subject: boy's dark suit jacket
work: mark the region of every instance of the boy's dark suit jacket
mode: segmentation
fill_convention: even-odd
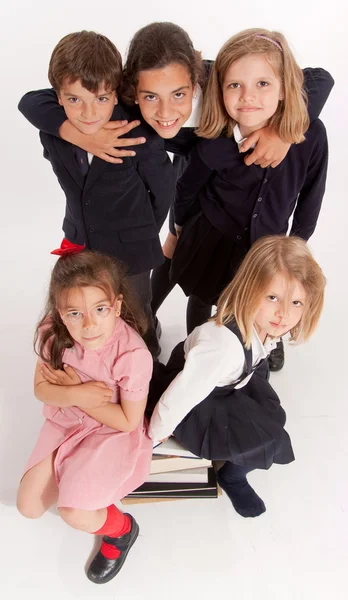
[[[146,124],[142,124],[125,137],[146,137],[146,143],[133,148],[136,152],[136,156],[123,158],[123,164],[111,164],[94,156],[86,178],[82,174],[76,158],[76,147],[56,136],[40,131],[40,137],[44,150],[44,155],[50,162],[66,197],[66,210],[63,226],[64,235],[69,241],[79,244],[85,244],[88,248],[109,254],[123,261],[127,266],[130,275],[147,271],[159,265],[164,259],[159,238],[159,231],[166,217],[174,192],[173,167],[164,149],[164,141]],[[131,120],[131,116],[124,106],[116,105],[111,120]]]

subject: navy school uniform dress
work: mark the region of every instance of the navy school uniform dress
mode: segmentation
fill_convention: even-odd
[[[239,153],[238,144],[234,138],[220,137],[214,140],[201,139],[191,152],[189,164],[177,185],[176,197],[174,205],[175,223],[183,227],[172,261],[172,279],[179,283],[186,295],[193,294],[207,304],[214,304],[224,288],[231,280],[245,255],[253,243],[262,236],[287,233],[289,220],[293,213],[291,233],[308,240],[315,229],[325,189],[328,158],[328,148],[325,128],[320,119],[311,122],[303,143],[292,145],[286,157],[278,167],[263,169],[255,164],[248,167],[244,164],[244,154]]]
[[[328,98],[334,84],[333,78],[324,68],[307,68],[303,69],[304,81],[304,86],[308,99],[308,111],[311,122],[318,118]],[[195,134],[195,128],[184,126],[175,137],[164,141],[166,150],[174,154],[174,175],[176,183],[183,174],[189,163],[190,152],[195,147],[199,140]],[[169,215],[169,229],[172,234],[176,236],[174,213],[172,206]],[[203,60],[205,81],[207,80],[214,62],[209,60]],[[203,93],[205,87],[203,84]]]
[[[193,408],[175,428],[173,434],[183,446],[197,456],[213,460],[225,460],[248,469],[268,469],[273,463],[288,464],[295,459],[289,435],[284,428],[286,416],[276,393],[269,383],[267,358],[252,367],[252,350],[245,348],[238,326],[234,323],[223,325],[235,334],[243,347],[245,362],[244,372],[240,378],[232,384],[214,388],[211,393]],[[149,417],[162,394],[177,375],[183,370],[185,364],[184,347],[183,341],[175,347],[166,366],[156,362],[150,388],[147,411]],[[251,378],[244,386],[236,389],[236,385],[251,374]]]

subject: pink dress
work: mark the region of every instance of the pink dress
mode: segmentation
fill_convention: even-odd
[[[57,449],[54,466],[59,492],[57,506],[93,510],[106,507],[125,496],[144,482],[149,474],[152,452],[152,442],[148,436],[146,426],[143,420],[133,432],[118,431],[100,423],[77,407],[63,409],[44,405],[43,413],[46,419],[26,468],[27,471]],[[123,399],[136,402],[142,400],[147,396],[153,366],[152,357],[141,337],[119,317],[112,337],[101,350],[84,350],[77,342],[73,348],[64,350],[63,362],[73,367],[78,374],[82,382],[93,380],[102,381],[114,390],[112,401],[119,403],[121,387]]]

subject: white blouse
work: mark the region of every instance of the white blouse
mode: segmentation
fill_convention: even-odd
[[[154,440],[161,440],[172,434],[175,428],[192,409],[211,393],[214,388],[232,384],[241,377],[245,368],[245,357],[242,345],[235,334],[226,327],[217,325],[215,321],[210,321],[198,327],[189,335],[184,344],[185,358],[185,364],[184,368],[171,383],[160,399],[156,406],[150,422],[149,435]],[[252,365],[254,366],[276,347],[277,339],[266,339],[265,345],[263,345],[254,328],[251,347],[252,351]],[[235,388],[241,388],[250,380],[251,374],[237,384]]]

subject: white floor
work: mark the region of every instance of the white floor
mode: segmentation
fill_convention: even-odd
[[[338,293],[344,276],[340,278],[332,255],[337,249],[321,251],[328,225],[324,217],[313,246],[322,262],[329,280],[325,310],[318,331],[309,344],[286,350],[286,364],[282,372],[272,375],[272,381],[281,397],[288,416],[287,428],[292,438],[297,460],[290,465],[252,474],[250,480],[267,505],[267,513],[256,519],[244,519],[235,513],[226,495],[214,500],[188,500],[129,507],[140,524],[141,534],[117,580],[98,588],[85,577],[84,566],[93,548],[93,537],[68,528],[53,510],[38,521],[27,521],[15,511],[15,491],[25,463],[42,422],[41,409],[32,392],[32,375],[35,359],[31,349],[32,332],[40,309],[50,266],[54,260],[46,252],[57,244],[59,232],[42,207],[42,237],[33,243],[25,233],[16,250],[7,252],[11,267],[7,273],[8,286],[2,316],[1,336],[4,353],[2,358],[1,475],[1,571],[0,594],[3,599],[26,598],[105,598],[149,599],[163,596],[169,600],[218,597],[228,590],[242,599],[292,600],[333,598],[337,600],[347,598],[347,586],[344,574],[347,561],[347,465],[348,453],[346,428],[348,395],[344,383],[345,370],[344,343],[337,335],[346,324],[347,293]],[[161,309],[163,359],[185,334],[183,325],[185,298],[177,288]]]

